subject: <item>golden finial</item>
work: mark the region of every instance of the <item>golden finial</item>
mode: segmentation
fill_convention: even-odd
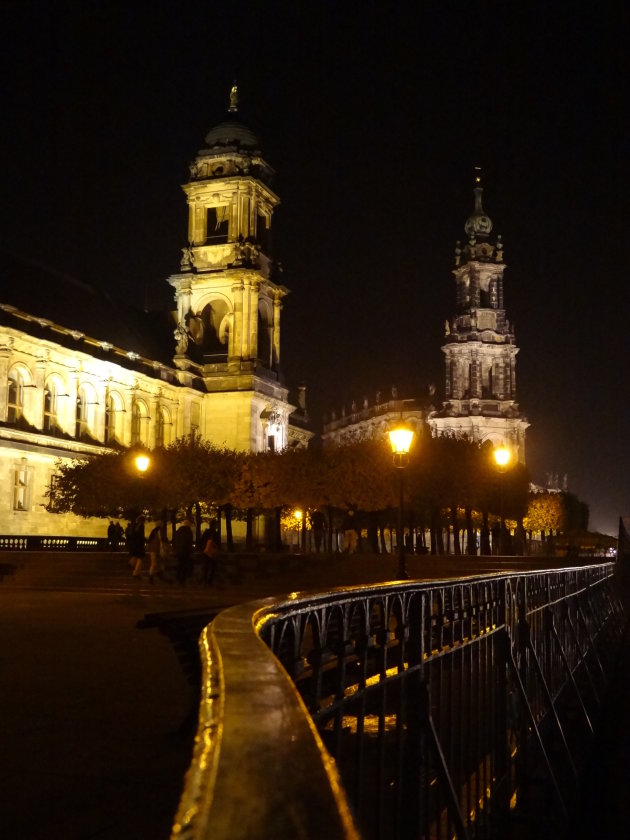
[[[238,112],[238,90],[236,80],[230,90],[230,104],[228,110],[230,112]]]

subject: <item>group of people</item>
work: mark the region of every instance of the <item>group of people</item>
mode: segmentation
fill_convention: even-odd
[[[116,551],[123,540],[124,532],[122,527],[119,522],[110,521],[107,531],[108,547],[111,551]]]
[[[217,558],[220,548],[220,538],[216,521],[212,521],[202,535],[196,550],[192,523],[187,519],[182,522],[176,530],[171,545],[168,540],[165,523],[158,521],[146,538],[145,533],[146,518],[141,514],[129,527],[126,536],[132,575],[137,580],[141,579],[144,564],[147,552],[149,556],[149,582],[153,585],[156,577],[162,576],[166,560],[173,555],[176,562],[176,580],[181,585],[185,585],[187,580],[193,576],[195,561],[198,557],[201,562],[201,576],[204,583],[210,585],[214,584]]]

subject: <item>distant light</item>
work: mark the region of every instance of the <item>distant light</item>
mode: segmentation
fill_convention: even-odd
[[[303,516],[303,512],[302,511],[298,509],[299,510],[295,510],[294,514],[295,518],[299,521],[302,520]]]
[[[143,475],[148,469],[150,464],[150,460],[149,456],[145,455],[138,455],[135,459],[135,464],[138,471]]]
[[[503,446],[501,446],[494,449],[494,458],[497,465],[500,469],[505,468],[508,464],[511,459],[511,454],[509,449]]]

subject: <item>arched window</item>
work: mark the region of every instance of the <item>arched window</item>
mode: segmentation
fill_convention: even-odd
[[[44,431],[53,432],[59,428],[58,419],[58,399],[59,393],[58,384],[55,379],[50,379],[46,385],[44,391],[44,408],[43,427]]]
[[[122,401],[119,395],[115,392],[110,392],[107,396],[106,400],[105,423],[105,443],[111,443],[122,442],[122,426],[124,410],[122,406]]]
[[[171,422],[168,410],[164,408],[158,407],[157,410],[155,434],[155,447],[167,447],[171,441]]]
[[[83,383],[78,387],[76,403],[75,426],[75,436],[79,439],[88,439],[93,441],[96,437],[95,426],[95,407],[99,405],[96,393],[94,387],[89,383]]]
[[[8,379],[8,408],[7,421],[10,423],[16,423],[23,417],[24,411],[24,393],[25,379],[23,374],[19,369],[15,368],[9,372]]]
[[[148,420],[149,420],[147,408],[143,401],[135,400],[132,406],[131,441],[131,445],[143,444],[148,445]]]
[[[83,387],[80,387],[78,392],[76,404],[76,412],[75,435],[78,438],[83,438],[89,433],[88,422],[88,403],[86,391]]]

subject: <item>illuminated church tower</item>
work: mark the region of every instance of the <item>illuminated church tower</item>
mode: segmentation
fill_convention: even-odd
[[[288,419],[294,408],[287,403],[287,390],[280,382],[280,320],[282,301],[289,290],[276,282],[276,267],[269,254],[273,212],[280,200],[270,187],[273,171],[261,156],[257,136],[238,119],[238,95],[236,84],[231,91],[227,119],[209,131],[205,139],[206,147],[199,152],[190,167],[190,179],[183,187],[189,207],[188,245],[183,251],[180,272],[170,277],[177,305],[176,346],[173,360],[183,382],[201,379],[207,392],[213,396],[200,432],[206,437],[234,448],[257,451],[284,448],[288,443]]]
[[[517,349],[514,334],[504,307],[504,257],[501,236],[491,243],[492,222],[483,209],[481,179],[477,172],[474,190],[474,208],[465,225],[467,244],[462,248],[458,241],[455,252],[456,310],[454,317],[445,323],[445,341],[442,347],[445,358],[445,400],[441,410],[431,416],[429,424],[435,436],[450,435],[465,436],[472,440],[482,442],[487,440],[508,446],[521,462],[525,462],[525,433],[529,424],[520,412],[516,397],[516,381],[515,374]]]

